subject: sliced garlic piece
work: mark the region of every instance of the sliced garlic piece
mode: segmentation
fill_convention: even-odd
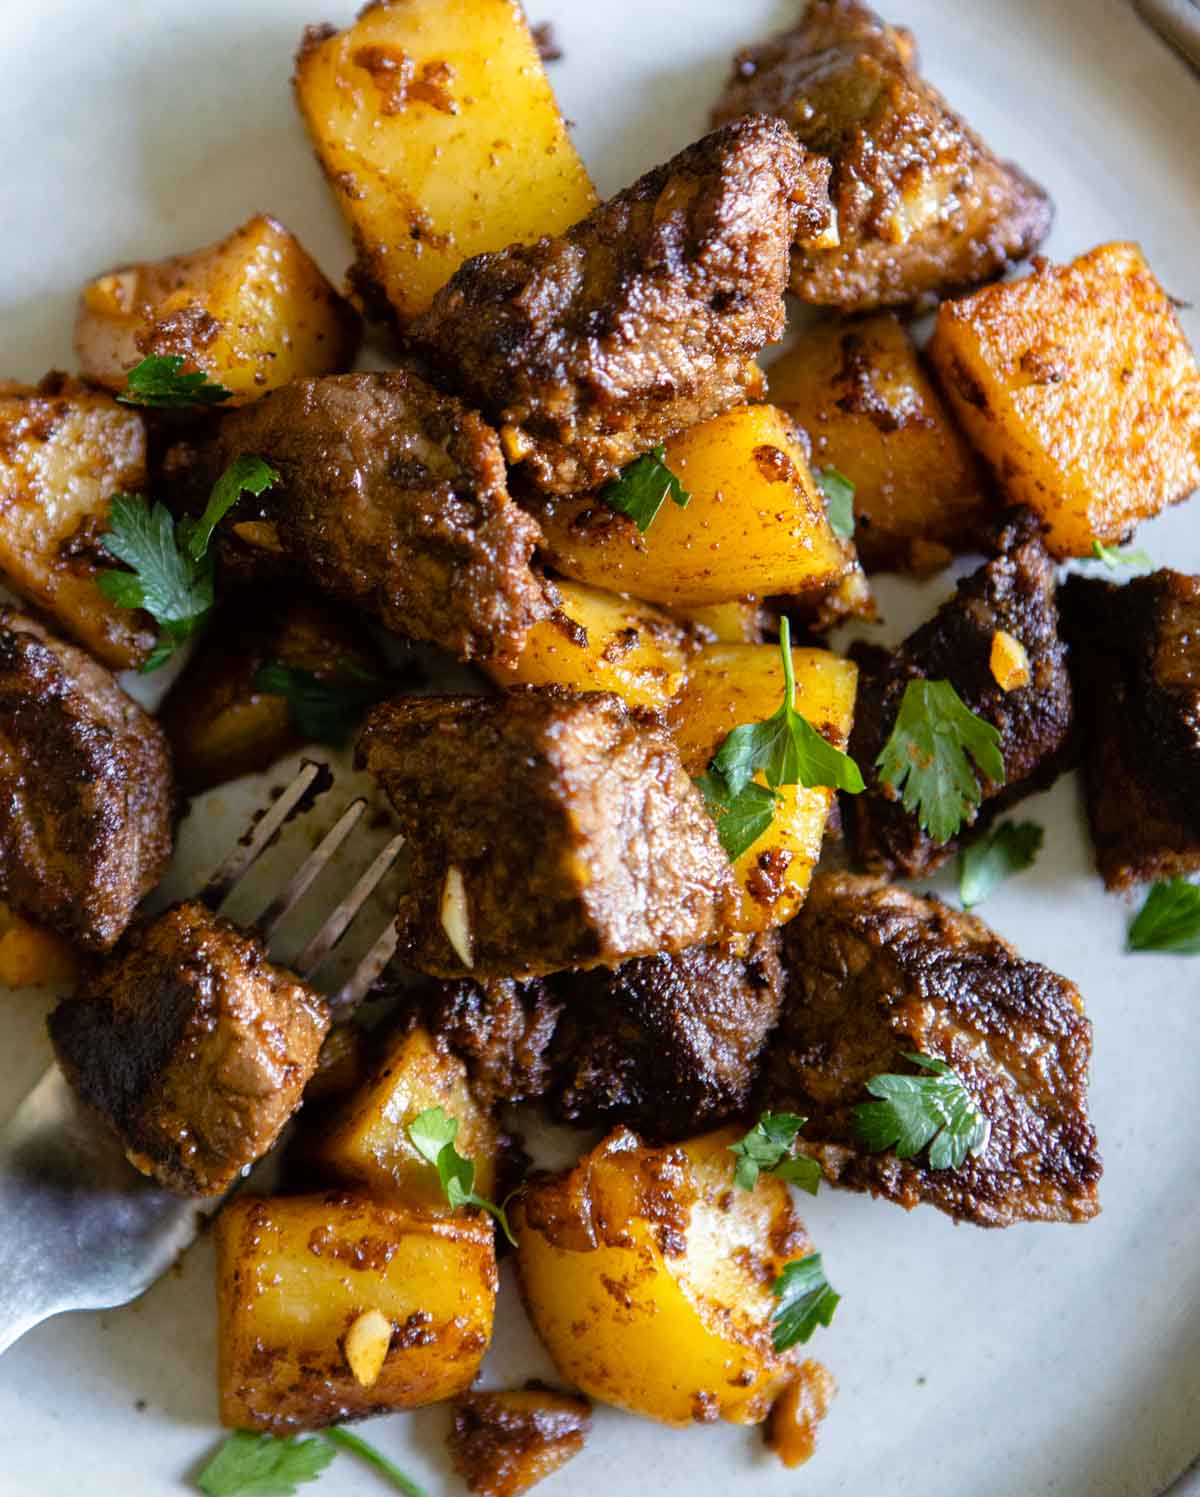
[[[1032,674],[1028,655],[1023,643],[1004,630],[997,630],[992,637],[989,662],[990,671],[999,686],[1006,692],[1028,685]]]
[[[465,966],[469,968],[473,967],[473,942],[466,891],[461,871],[457,866],[451,865],[447,871],[443,887],[440,906],[440,923],[453,949]]]
[[[393,1329],[389,1320],[377,1309],[371,1309],[362,1313],[352,1322],[343,1339],[343,1351],[348,1365],[357,1382],[364,1387],[371,1387],[378,1378],[388,1354]]]

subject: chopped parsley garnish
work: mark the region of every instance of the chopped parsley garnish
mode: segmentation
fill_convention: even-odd
[[[761,1173],[767,1173],[794,1184],[811,1194],[816,1195],[822,1173],[818,1162],[807,1155],[791,1153],[796,1136],[808,1119],[797,1115],[764,1111],[754,1126],[737,1142],[728,1147],[738,1158],[734,1174],[735,1183],[743,1189],[753,1190]]]
[[[97,578],[102,594],[120,607],[145,609],[159,625],[158,644],[140,668],[144,674],[158,669],[187,641],[204,628],[215,601],[212,558],[207,549],[214,527],[246,488],[257,495],[276,481],[279,475],[259,458],[244,454],[235,460],[217,482],[200,522],[185,518],[176,522],[161,501],[151,506],[142,495],[115,494],[110,501],[109,528],[100,538],[105,548],[114,558],[127,564],[132,571],[105,570]]]
[[[772,1292],[780,1302],[772,1317],[772,1338],[775,1351],[780,1354],[795,1345],[807,1343],[819,1325],[826,1327],[830,1325],[840,1297],[831,1287],[825,1275],[820,1253],[814,1253],[788,1263],[772,1286]]]
[[[679,479],[666,465],[666,448],[659,444],[621,469],[620,475],[601,490],[599,497],[613,509],[633,520],[639,531],[645,534],[668,496],[680,508],[686,508],[692,496],[683,487]]]
[[[1032,866],[1044,844],[1044,829],[1037,824],[1029,822],[1007,822],[986,834],[963,851],[959,859],[959,891],[963,909],[972,909],[984,900],[997,886],[1008,878]]]
[[[734,862],[763,836],[773,822],[778,796],[775,792],[754,782],[747,783],[738,794],[733,795],[724,779],[711,770],[694,781],[703,795],[708,812],[716,824],[719,840],[730,862]]]
[[[1153,560],[1145,550],[1121,549],[1105,545],[1097,540],[1093,542],[1092,552],[1093,558],[1102,562],[1112,571],[1122,566],[1152,568],[1154,564]]]
[[[1128,931],[1128,949],[1132,951],[1156,951],[1187,955],[1200,954],[1200,886],[1178,877],[1169,881],[1155,883]]]
[[[883,1100],[858,1104],[854,1107],[854,1125],[860,1139],[871,1151],[893,1150],[900,1159],[911,1158],[928,1146],[931,1169],[960,1168],[969,1154],[979,1156],[987,1148],[991,1126],[958,1075],[942,1060],[916,1053],[904,1053],[904,1058],[925,1071],[926,1075],[881,1074],[865,1083],[870,1094]]]
[[[314,1481],[333,1461],[342,1448],[374,1467],[407,1497],[425,1497],[424,1491],[391,1461],[361,1437],[337,1425],[309,1437],[280,1437],[237,1430],[229,1436],[197,1477],[197,1486],[209,1497],[293,1497],[299,1485]]]
[[[855,526],[853,503],[855,495],[855,485],[833,465],[814,470],[814,477],[825,500],[827,515],[832,529],[839,539],[848,540],[853,537]]]
[[[184,358],[178,355],[150,355],[128,371],[126,389],[115,397],[125,404],[162,408],[181,408],[218,405],[232,398],[232,392],[200,371],[183,373]]]
[[[442,1188],[451,1207],[476,1206],[491,1214],[500,1226],[510,1243],[516,1244],[509,1225],[504,1206],[493,1203],[475,1193],[474,1186],[476,1172],[474,1162],[458,1153],[454,1143],[459,1127],[459,1119],[448,1116],[440,1106],[421,1112],[408,1127],[409,1138],[421,1156],[436,1167]]]
[[[387,693],[387,682],[367,672],[345,664],[339,668],[357,679],[342,682],[321,678],[309,670],[272,661],[261,667],[253,678],[255,690],[282,697],[288,704],[297,730],[306,742],[340,746],[350,737],[366,709]]]
[[[903,791],[903,809],[916,812],[920,826],[937,844],[944,844],[958,831],[966,817],[979,803],[982,791],[970,760],[992,781],[1001,785],[1006,777],[998,729],[969,709],[948,680],[913,679],[907,683],[893,729],[876,762],[882,783]]]
[[[408,1497],[426,1497],[423,1489],[403,1472],[390,1460],[362,1437],[341,1426],[333,1426],[323,1432],[323,1438],[336,1446],[353,1454],[371,1466]]]

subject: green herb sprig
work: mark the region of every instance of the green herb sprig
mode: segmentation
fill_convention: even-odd
[[[686,508],[691,498],[679,479],[666,464],[666,448],[659,444],[624,467],[619,476],[600,491],[599,497],[613,509],[633,520],[641,534],[647,531],[668,497],[679,507]]]
[[[232,392],[200,371],[183,373],[184,358],[178,355],[150,355],[128,371],[126,389],[115,397],[124,404],[167,409],[216,406],[232,398]]]
[[[454,1143],[459,1127],[459,1120],[446,1114],[438,1105],[417,1115],[408,1128],[409,1138],[421,1156],[436,1167],[442,1188],[451,1207],[475,1206],[489,1213],[500,1226],[509,1242],[516,1246],[503,1204],[498,1205],[475,1193],[474,1187],[476,1172],[474,1162],[458,1153]]]
[[[797,1344],[806,1344],[819,1326],[829,1327],[841,1297],[833,1290],[825,1274],[821,1254],[813,1253],[787,1264],[772,1286],[774,1295],[780,1302],[772,1318],[772,1340],[775,1351],[780,1354]]]
[[[807,1155],[791,1153],[796,1137],[808,1119],[798,1115],[764,1111],[753,1127],[739,1140],[728,1147],[738,1157],[734,1173],[735,1184],[746,1190],[753,1190],[762,1172],[794,1184],[812,1195],[817,1194],[822,1172],[819,1162]]]
[[[1101,562],[1110,570],[1116,570],[1120,567],[1139,568],[1137,567],[1153,568],[1154,564],[1153,560],[1145,550],[1124,549],[1108,546],[1097,540],[1092,545],[1092,558]]]
[[[1044,845],[1044,829],[1037,824],[1030,822],[1007,822],[990,831],[966,848],[960,856],[958,865],[960,898],[964,909],[970,910],[982,902],[1000,883],[1032,866]]]
[[[350,1452],[372,1466],[406,1497],[425,1497],[424,1490],[365,1439],[336,1425],[315,1435],[280,1437],[237,1430],[226,1439],[197,1477],[197,1487],[209,1497],[294,1497],[298,1486],[315,1481],[335,1459],[340,1449]]]
[[[853,1111],[854,1127],[860,1139],[871,1151],[893,1150],[900,1159],[909,1159],[928,1147],[931,1169],[961,1168],[968,1155],[982,1155],[990,1138],[990,1124],[956,1072],[942,1060],[917,1053],[905,1053],[904,1058],[924,1071],[924,1075],[883,1074],[872,1077],[866,1084],[867,1090],[880,1101],[857,1104]]]
[[[1179,877],[1154,884],[1128,931],[1127,944],[1131,952],[1155,951],[1186,955],[1200,954],[1200,887]]]
[[[831,527],[838,538],[846,542],[854,536],[855,520],[853,504],[856,488],[852,481],[832,465],[814,470],[814,477],[825,501],[827,515]]]
[[[345,743],[357,726],[365,710],[387,694],[388,683],[368,672],[343,664],[340,669],[355,679],[340,681],[323,678],[306,669],[287,666],[277,660],[261,666],[253,678],[254,689],[281,697],[288,703],[297,731],[305,741],[338,747]]]

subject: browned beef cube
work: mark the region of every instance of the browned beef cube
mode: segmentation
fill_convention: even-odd
[[[131,932],[123,946],[50,1015],[49,1028],[59,1062],[78,1094],[113,1126],[134,1166],[181,1195],[220,1195],[273,1145],[315,1069],[330,1017],[322,998],[291,973],[268,962],[262,943],[190,901]]]
[[[482,1497],[518,1497],[558,1469],[582,1449],[591,1425],[591,1404],[581,1396],[559,1393],[531,1381],[524,1389],[466,1392],[453,1401],[453,1425],[447,1441],[456,1471],[462,1476],[468,1489]]]
[[[1043,546],[1034,518],[1017,510],[999,530],[997,556],[958,584],[956,595],[894,651],[858,646],[851,651],[860,668],[856,713],[849,749],[868,782],[864,795],[842,797],[846,831],[855,858],[868,871],[916,878],[937,868],[957,851],[960,837],[938,845],[920,827],[916,813],[904,810],[900,792],[880,781],[875,762],[892,731],[909,680],[949,680],[968,708],[998,729],[1006,774],[1002,786],[980,774],[982,800],[969,827],[979,833],[1006,807],[1056,778],[1071,726],[1071,697],[1064,646],[1059,636],[1054,564]],[[993,671],[993,644],[998,631],[1016,641],[1027,656],[1029,683],[1004,690]]]
[[[420,998],[424,1025],[465,1062],[473,1094],[484,1107],[539,1097],[548,1089],[551,1075],[548,1052],[563,1005],[543,978],[524,979],[496,978],[478,982],[468,979],[438,983]]]
[[[607,1127],[620,1120],[655,1139],[680,1139],[745,1111],[755,1079],[760,1052],[777,1017],[784,990],[777,931],[629,962],[616,970],[561,975],[553,984],[565,1002],[550,1055],[555,1075],[551,1096],[551,1110],[568,1122]]]
[[[732,78],[712,117],[717,122],[755,111],[778,116],[788,122],[805,148],[832,160],[831,193],[837,212],[837,240],[796,246],[790,286],[802,300],[852,311],[909,303],[923,296],[979,284],[1033,251],[1048,231],[1052,215],[1048,196],[1016,167],[997,160],[935,90],[919,76],[913,37],[888,25],[858,0],[811,0],[796,26],[736,56]]]
[[[10,609],[0,608],[0,896],[22,913],[61,932],[85,948],[102,952],[112,946],[125,930],[139,901],[157,884],[172,854],[175,804],[169,749],[159,726],[118,685],[111,673],[79,648],[54,637],[36,621]]]
[[[507,454],[540,489],[557,495],[591,490],[656,443],[763,391],[755,354],[783,335],[789,245],[824,228],[828,221],[827,163],[808,155],[781,122],[761,118],[738,121],[708,135],[598,208],[565,234],[467,260],[408,331],[421,350],[450,383],[500,426]]]
[[[398,698],[374,709],[359,741],[359,760],[380,778],[398,814],[411,851],[410,888],[399,909],[400,955],[421,971],[444,977],[531,976],[573,967],[614,966],[635,956],[677,950],[715,938],[732,890],[729,866],[702,798],[683,769],[677,751],[654,717],[637,713],[611,693],[572,694],[558,687],[521,688],[493,697]]]
[[[1099,870],[1109,889],[1123,889],[1141,881],[1167,879],[1200,870],[1200,578],[1165,569],[1118,587],[1100,580],[1071,576],[1061,592],[1064,633],[1069,643],[1089,820]]]
[[[1085,1101],[1092,1032],[1075,985],[1035,962],[1028,962],[977,918],[873,878],[834,873],[816,878],[803,911],[785,931],[785,961],[789,976],[780,1022],[766,1050],[760,1096],[763,1105],[808,1117],[801,1139],[833,1182],[894,1200],[908,1209],[924,1201],[960,1220],[995,1228],[1026,1220],[1083,1221],[1097,1215],[1101,1162]],[[855,1133],[852,1108],[870,1099],[865,1083],[876,1074],[916,1073],[905,1052],[938,1058],[956,1071],[991,1126],[987,1146],[959,1168],[933,1169],[922,1155],[902,1160],[893,1151],[870,1153]]]

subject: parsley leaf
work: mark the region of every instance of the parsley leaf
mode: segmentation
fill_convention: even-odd
[[[1187,955],[1200,954],[1200,887],[1181,877],[1154,885],[1130,927],[1128,934],[1128,948],[1132,951],[1156,951]]]
[[[730,862],[734,862],[760,839],[773,823],[777,793],[754,782],[747,783],[737,795],[733,795],[723,777],[711,770],[695,781],[705,800],[706,806],[715,823],[719,840]]]
[[[780,1354],[798,1343],[806,1344],[819,1325],[826,1327],[830,1325],[840,1297],[831,1287],[825,1275],[820,1253],[814,1253],[787,1263],[772,1287],[772,1293],[781,1301],[772,1318],[772,1338],[775,1351]]]
[[[1153,568],[1154,564],[1153,560],[1145,550],[1125,550],[1105,545],[1096,539],[1093,543],[1092,552],[1093,558],[1102,562],[1111,570],[1115,570],[1120,566]]]
[[[334,1460],[336,1452],[323,1437],[300,1438],[296,1437],[282,1438],[239,1430],[230,1435],[197,1477],[197,1486],[209,1497],[292,1497],[298,1485],[315,1480]]]
[[[825,501],[828,519],[835,534],[841,540],[851,540],[855,529],[853,502],[856,492],[855,485],[843,474],[832,465],[814,471],[814,477]]]
[[[460,1120],[446,1115],[441,1106],[422,1111],[408,1126],[409,1138],[420,1155],[437,1168],[442,1188],[451,1207],[456,1209],[468,1205],[479,1207],[493,1216],[512,1245],[516,1246],[503,1205],[494,1204],[473,1192],[476,1172],[473,1161],[459,1154],[454,1145]]]
[[[978,1157],[987,1147],[991,1126],[958,1075],[942,1060],[916,1053],[905,1053],[903,1057],[930,1074],[919,1076],[888,1074],[873,1076],[866,1084],[868,1092],[882,1101],[857,1104],[853,1110],[855,1130],[870,1151],[893,1150],[901,1160],[913,1157],[928,1145],[931,1169],[960,1168],[969,1153]]]
[[[998,729],[969,709],[948,680],[913,679],[907,683],[893,729],[876,762],[883,783],[903,791],[903,808],[917,813],[920,826],[938,845],[948,842],[981,799],[981,789],[967,754],[992,781],[1002,784],[1006,778]]]
[[[959,860],[959,892],[964,909],[970,910],[980,903],[1005,879],[1032,866],[1044,844],[1044,829],[1037,824],[1029,822],[1007,822],[991,831],[963,851]]]
[[[737,1142],[728,1147],[739,1158],[734,1173],[735,1183],[743,1189],[752,1190],[756,1185],[760,1172],[770,1173],[816,1195],[821,1177],[821,1168],[817,1161],[806,1155],[792,1155],[791,1151],[796,1135],[808,1119],[797,1115],[764,1111],[754,1126]]]
[[[323,1431],[323,1439],[357,1456],[384,1476],[399,1490],[411,1497],[425,1497],[423,1490],[383,1454],[361,1437],[340,1426],[333,1426]]]
[[[683,487],[678,477],[665,464],[665,446],[657,445],[621,469],[620,476],[601,489],[599,497],[616,511],[632,519],[641,533],[647,531],[667,497],[681,508],[686,508],[692,496]]]
[[[182,408],[198,406],[215,406],[231,398],[232,392],[200,371],[187,373],[182,372],[184,361],[181,355],[150,355],[128,371],[126,390],[115,397],[122,403],[160,408]]]
[[[97,581],[103,595],[121,607],[146,609],[159,625],[159,639],[153,652],[140,668],[144,674],[159,668],[179,647],[199,631],[214,603],[212,558],[206,556],[197,562],[177,544],[176,528],[170,512],[159,501],[151,508],[143,496],[118,494],[110,500],[109,528],[100,538],[109,554],[133,568],[133,572],[103,571]]]
[[[368,672],[349,666],[341,667],[355,675],[355,682],[340,682],[321,678],[306,669],[287,666],[278,661],[271,661],[260,668],[252,679],[255,690],[284,698],[288,704],[297,730],[307,742],[327,744],[336,747],[343,744],[354,730],[364,711],[387,692],[387,683]]]
[[[216,482],[204,511],[198,522],[187,523],[186,547],[193,559],[199,561],[205,554],[216,526],[245,491],[257,496],[280,480],[278,472],[257,455],[244,453],[234,459]]]

